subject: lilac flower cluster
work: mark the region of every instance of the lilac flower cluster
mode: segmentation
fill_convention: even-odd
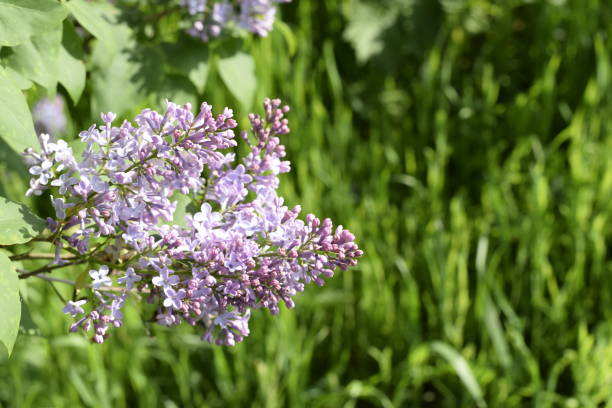
[[[272,30],[276,12],[276,3],[288,3],[292,0],[225,0],[219,1],[197,0],[180,0],[180,4],[192,18],[191,27],[187,30],[190,34],[207,42],[210,37],[215,37],[219,35],[224,27],[230,24],[264,37]]]
[[[32,114],[37,134],[46,133],[53,135],[57,135],[64,132],[66,128],[66,118],[64,113],[65,101],[61,95],[56,95],[53,99],[46,97],[40,99],[35,105],[32,110]]]
[[[252,308],[265,308],[276,314],[282,301],[289,308],[294,307],[293,297],[312,281],[319,286],[339,268],[343,270],[355,265],[362,254],[349,231],[309,214],[303,220],[299,219],[300,207],[288,208],[277,194],[279,175],[291,171],[279,136],[290,132],[284,115],[290,109],[278,100],[264,101],[265,115],[250,114],[251,132],[241,132],[241,138],[248,147],[248,153],[238,161],[231,148],[237,145],[234,130],[237,125],[230,108],[215,116],[210,105],[203,103],[195,117],[189,104],[180,107],[169,101],[164,114],[147,109],[135,118],[135,124],[126,121],[117,127],[112,125],[116,115],[103,113],[104,126],[92,126],[78,136],[86,146],[81,161],[77,161],[70,147],[63,141],[52,142],[47,135],[40,135],[42,152],[27,151],[33,177],[28,194],[40,194],[49,187],[56,218],[47,220],[56,249],[56,263],[68,262],[61,254],[70,251],[73,260],[90,263],[88,297],[70,300],[63,311],[77,319],[70,330],[94,330],[93,341],[104,342],[109,327],[122,325],[122,310],[129,294],[144,294],[155,310],[155,318],[161,325],[174,326],[182,322],[203,327],[203,340],[232,346],[249,334],[248,322]],[[183,222],[174,219],[176,193],[188,195],[193,209]]]

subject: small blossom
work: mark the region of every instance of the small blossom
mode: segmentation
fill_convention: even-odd
[[[59,187],[59,194],[64,195],[72,185],[77,184],[78,181],[68,173],[64,173],[66,174],[62,174],[59,178],[55,179],[51,182],[51,185],[54,186]]]
[[[105,113],[101,114],[101,119],[107,124],[108,124],[112,123],[115,119],[117,115],[115,113],[109,112],[107,113]]]
[[[52,204],[56,212],[56,215],[58,219],[62,220],[66,218],[66,214],[65,210],[74,206],[74,204],[69,203],[65,203],[65,200],[62,198],[55,198],[52,194],[51,197]]]
[[[90,270],[89,275],[93,279],[92,286],[94,289],[98,289],[104,286],[109,286],[112,284],[112,280],[107,276],[109,271],[108,265],[102,265],[99,270]]]
[[[88,301],[85,299],[76,301],[73,301],[69,300],[63,309],[63,313],[72,315],[70,316],[72,317],[76,317],[77,315],[85,313],[84,309],[81,307]]]
[[[142,276],[139,275],[134,272],[134,268],[130,267],[126,269],[126,273],[127,274],[122,277],[118,278],[117,282],[120,284],[124,284],[128,289],[132,289],[134,287],[134,283],[142,280]]]
[[[171,275],[172,270],[164,269],[160,271],[159,276],[157,276],[152,278],[152,283],[156,286],[160,286],[164,288],[169,288],[174,285],[176,285],[179,281],[179,277],[175,275]]]
[[[163,291],[166,296],[162,304],[166,307],[172,307],[175,309],[179,309],[182,304],[181,299],[185,298],[186,294],[185,290],[181,289],[177,291],[171,288],[167,288]]]

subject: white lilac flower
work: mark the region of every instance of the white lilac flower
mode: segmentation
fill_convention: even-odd
[[[39,176],[43,176],[43,175],[48,178],[47,179],[51,177],[51,173],[49,171],[53,164],[51,161],[47,160],[43,160],[40,165],[36,165],[31,167],[29,170],[30,174]]]

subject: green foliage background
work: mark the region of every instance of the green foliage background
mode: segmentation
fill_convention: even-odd
[[[301,203],[305,211],[327,216],[353,230],[366,254],[357,269],[337,274],[324,289],[312,288],[297,298],[295,311],[283,310],[277,319],[260,312],[251,318],[252,336],[234,348],[210,347],[192,331],[144,326],[136,311],[127,314],[125,327],[116,331],[104,345],[92,345],[82,336],[65,334],[70,320],[60,315],[62,305],[45,281],[31,281],[21,292],[30,309],[11,358],[0,365],[0,405],[20,407],[63,406],[122,407],[259,406],[266,407],[407,406],[448,407],[463,406],[612,407],[612,225],[612,93],[612,4],[603,0],[452,0],[320,1],[296,0],[282,7],[282,21],[266,40],[248,40],[241,47],[254,57],[257,82],[255,101],[267,96],[280,97],[294,108],[289,115],[292,132],[285,140],[294,171],[282,179],[281,188],[289,204]],[[182,48],[185,57],[162,62],[164,48],[185,42],[149,43],[145,38],[133,49],[110,57],[102,42],[93,42],[84,97],[69,109],[74,121],[71,135],[96,119],[99,109],[114,109],[127,116],[167,95],[176,99],[204,99],[216,107],[248,105],[249,100],[237,100],[223,84],[225,72],[212,63],[205,84],[195,85],[203,68]],[[28,174],[7,146],[0,147],[0,194],[22,202]],[[32,202],[42,216],[49,209],[44,202]],[[223,58],[224,43],[214,54]]]

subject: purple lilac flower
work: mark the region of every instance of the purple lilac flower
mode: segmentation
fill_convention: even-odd
[[[181,308],[182,304],[181,300],[186,296],[184,288],[177,291],[171,288],[164,289],[165,298],[162,304],[166,307],[172,307],[177,310]]]
[[[92,279],[92,286],[94,289],[98,289],[103,286],[111,286],[112,282],[111,278],[107,276],[109,272],[109,267],[103,264],[98,271],[94,270],[90,270],[89,274]]]
[[[190,27],[188,33],[205,41],[220,34],[224,27],[232,25],[260,36],[265,37],[272,29],[276,14],[276,3],[288,3],[292,0],[223,0],[210,2],[206,0],[181,0],[179,4],[185,8],[191,19]]]
[[[197,13],[201,13],[205,11],[206,7],[206,0],[181,0],[180,5],[187,8],[189,14],[192,15],[196,15]]]
[[[40,99],[32,109],[32,115],[37,133],[47,133],[53,135],[57,135],[64,132],[66,127],[66,118],[64,112],[65,101],[62,96],[56,95],[54,99],[47,98],[47,97]]]
[[[84,299],[74,302],[76,301],[68,301],[66,305],[63,309],[63,313],[68,314],[69,314],[73,317],[76,317],[77,315],[85,313],[84,309],[81,307],[88,301]]]
[[[261,36],[266,36],[268,32],[272,30],[272,27],[276,13],[276,9],[273,2],[269,0],[243,0],[241,7],[238,22],[239,27]]]
[[[203,328],[202,339],[219,344],[234,345],[249,334],[248,322],[252,309],[264,308],[277,315],[281,301],[289,308],[294,306],[293,298],[311,282],[322,286],[338,267],[343,270],[355,265],[362,254],[349,231],[340,226],[334,229],[330,219],[321,220],[310,213],[300,220],[301,206],[287,207],[277,192],[280,174],[291,171],[280,137],[290,132],[284,115],[290,110],[277,99],[264,101],[264,116],[249,114],[251,136],[242,131],[240,139],[248,147],[248,153],[240,158],[227,150],[238,144],[233,131],[237,125],[230,108],[215,116],[210,105],[203,103],[198,113],[193,113],[190,105],[180,106],[168,101],[166,112],[160,113],[146,109],[131,122],[126,121],[114,127],[115,114],[102,114],[103,125],[91,127],[79,135],[85,146],[82,158],[77,161],[70,148],[61,140],[55,142],[47,135],[40,135],[42,152],[26,151],[33,177],[28,194],[38,194],[49,188],[57,217],[48,221],[57,251],[66,250],[88,263],[100,266],[90,271],[89,298],[67,304],[63,311],[74,316],[85,314],[70,327],[70,331],[93,330],[93,341],[101,343],[108,337],[108,329],[121,326],[128,292],[142,293],[153,306],[158,324],[173,326],[183,322]],[[173,197],[178,193],[188,195],[195,212],[186,215],[184,224],[174,219],[176,207]],[[86,300],[90,311],[83,309]]]
[[[143,277],[139,275],[134,272],[134,268],[130,267],[128,267],[124,276],[116,280],[120,284],[125,284],[126,288],[131,289],[133,288],[135,283],[141,281]]]
[[[55,209],[57,218],[60,220],[62,220],[66,218],[66,214],[65,210],[69,208],[74,206],[74,204],[69,203],[65,203],[64,199],[62,198],[54,198],[52,194],[50,197],[51,197],[52,204]]]
[[[165,289],[168,289],[180,282],[179,281],[179,277],[175,275],[171,275],[172,271],[167,268],[165,268],[159,271],[159,276],[152,277],[152,282],[154,286],[159,286]]]

